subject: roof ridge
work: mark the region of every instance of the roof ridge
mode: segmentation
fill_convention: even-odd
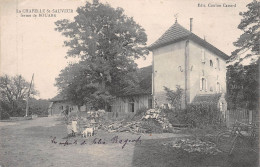
[[[226,60],[230,57],[229,56],[211,44],[197,35],[192,32],[191,32],[185,28],[177,22],[165,31],[165,33],[153,43],[149,46],[148,47],[149,50],[151,50],[164,46],[177,42],[183,40],[188,39],[192,40],[202,46],[206,48],[220,57]]]
[[[177,22],[176,22],[166,30],[160,37],[161,38],[159,38],[153,43],[147,48],[149,48],[153,47],[155,45],[165,38],[167,38],[167,36],[166,35],[177,29],[177,31],[181,31],[179,30],[184,31],[184,34],[187,34],[185,35],[184,36],[182,31],[182,33],[181,36],[180,36],[175,39],[179,39],[185,36],[185,37],[191,34],[192,34],[192,33]]]

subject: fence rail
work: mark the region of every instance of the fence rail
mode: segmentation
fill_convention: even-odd
[[[226,115],[226,119],[227,125],[228,127],[232,126],[235,122],[236,121],[238,121],[246,124],[257,123],[258,125],[259,120],[259,116],[258,112],[254,110],[241,109],[238,109],[234,110],[227,110]]]

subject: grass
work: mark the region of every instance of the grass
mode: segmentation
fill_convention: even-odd
[[[197,167],[195,166],[204,167],[208,166],[223,167],[258,167],[258,156],[255,154],[244,152],[243,153],[236,151],[233,155],[229,156],[223,153],[216,155],[211,155],[203,154],[198,152],[190,153],[183,150],[174,148],[168,145],[164,145],[161,143],[170,142],[174,139],[169,138],[167,139],[161,139],[147,140],[142,142],[142,145],[135,145],[134,155],[132,163],[134,167],[158,167],[156,166],[165,167]]]

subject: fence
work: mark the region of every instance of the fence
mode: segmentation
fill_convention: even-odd
[[[258,125],[259,120],[259,116],[258,112],[254,110],[241,109],[237,109],[235,110],[227,110],[226,115],[226,122],[228,127],[232,126],[235,122],[236,121],[238,121],[246,124],[257,123]]]

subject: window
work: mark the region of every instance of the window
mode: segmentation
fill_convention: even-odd
[[[218,58],[216,59],[217,61],[217,67],[219,71],[220,69],[220,63]]]
[[[204,63],[205,63],[205,50],[203,49],[201,49],[201,62]]]
[[[221,93],[222,91],[222,90],[221,86],[219,82],[217,82],[216,87],[216,91],[217,93]]]
[[[200,81],[200,88],[201,92],[202,90],[207,91],[207,81],[203,76]]]
[[[213,62],[214,61],[210,60],[210,66],[213,67]]]

